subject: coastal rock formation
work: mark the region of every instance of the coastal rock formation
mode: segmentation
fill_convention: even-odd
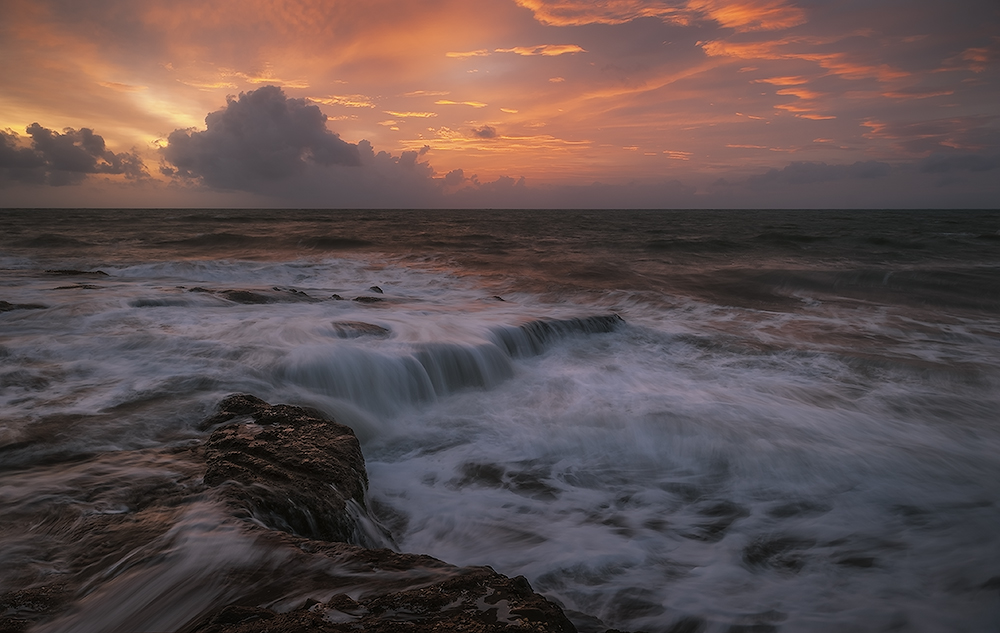
[[[366,549],[342,543],[370,546],[389,542],[389,538],[368,515],[365,505],[367,477],[359,444],[352,430],[306,408],[269,404],[249,394],[226,397],[206,426],[218,426],[205,445],[205,484],[221,491],[236,514],[293,536],[270,535],[321,558],[334,558],[353,568],[354,582],[366,590],[336,593],[325,601],[310,599],[287,613],[249,604],[226,604],[201,620],[194,630],[200,633],[242,633],[300,631],[387,633],[399,631],[536,632],[571,633],[576,629],[556,605],[534,593],[524,577],[508,578],[487,567],[456,568],[429,557],[397,553],[388,549]],[[394,586],[378,578],[386,572],[401,572],[408,581],[405,586]]]
[[[0,531],[26,554],[20,567],[7,570],[8,586],[0,587],[0,633],[156,630],[196,633],[285,633],[304,631],[331,633],[460,632],[479,633],[572,633],[577,629],[556,604],[533,592],[526,578],[509,578],[488,567],[457,567],[426,555],[399,553],[366,508],[367,475],[360,447],[352,430],[308,408],[270,404],[252,395],[226,397],[201,429],[211,432],[208,441],[166,449],[107,452],[76,462],[65,476],[85,489],[86,508],[26,498],[0,515]],[[66,488],[66,480],[51,481],[53,495]]]
[[[220,487],[227,498],[236,506],[238,515],[244,515],[272,528],[320,540],[348,542],[371,546],[388,544],[386,537],[380,538],[373,522],[366,519],[365,500],[367,477],[360,446],[352,429],[323,417],[319,412],[286,405],[271,405],[250,395],[236,395],[225,398],[213,419],[214,423],[242,417],[244,422],[226,425],[212,433],[205,447],[206,469],[204,480],[209,487]]]

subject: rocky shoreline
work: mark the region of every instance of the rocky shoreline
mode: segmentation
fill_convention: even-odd
[[[314,410],[288,405],[272,405],[250,395],[229,395],[202,427],[211,434],[207,441],[169,452],[172,479],[138,487],[116,502],[128,510],[51,519],[68,530],[50,529],[50,556],[70,561],[59,582],[29,582],[27,588],[0,595],[0,633],[102,630],[169,630],[196,633],[278,633],[296,631],[375,633],[433,631],[569,633],[577,630],[558,606],[533,592],[525,577],[508,578],[487,567],[456,567],[428,556],[399,553],[392,549],[392,537],[366,508],[367,473],[355,432]],[[203,533],[215,535],[220,545],[217,549],[185,550],[176,528],[194,516]],[[219,551],[241,546],[239,556]],[[146,452],[140,459],[155,460],[156,456]],[[213,556],[223,561],[207,566]]]

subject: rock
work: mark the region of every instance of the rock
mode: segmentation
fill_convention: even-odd
[[[226,290],[218,293],[225,298],[236,303],[245,304],[266,304],[272,302],[271,298],[261,294],[245,290]]]
[[[299,610],[279,614],[267,610],[242,608],[236,613],[228,606],[203,627],[193,629],[197,633],[279,633],[305,631],[332,633],[360,632],[365,633],[429,632],[508,633],[575,633],[576,629],[557,606],[533,592],[525,577],[508,578],[487,567],[456,568],[454,577],[418,588],[354,599],[345,594],[337,594],[325,603],[314,602]]]
[[[340,541],[365,545],[381,545],[388,542],[372,532],[366,509],[367,476],[358,439],[350,428],[325,418],[317,411],[286,405],[271,405],[248,394],[225,398],[213,420],[227,417],[248,416],[252,421],[243,421],[225,426],[212,433],[204,449],[207,465],[204,481],[207,486],[221,488],[231,503],[268,527],[319,540]]]
[[[378,286],[372,286],[368,289],[371,291],[380,294],[384,294],[382,289]]]
[[[356,338],[364,336],[369,336],[383,338],[390,336],[391,332],[389,329],[373,324],[357,321],[335,321],[331,323],[335,332],[339,338]]]
[[[92,271],[87,271],[71,269],[60,269],[56,270],[46,270],[46,274],[70,276],[110,276],[105,272],[100,270]]]
[[[13,591],[0,595],[0,633],[12,633],[26,631],[37,622],[58,611],[70,598],[65,586],[57,584]]]
[[[353,301],[363,303],[369,304],[376,303],[384,301],[384,299],[378,297],[360,296],[353,299]]]
[[[49,307],[41,304],[13,304],[6,301],[0,301],[0,312],[4,312],[16,310],[28,310],[45,309]]]
[[[76,284],[72,285],[66,286],[61,286],[54,288],[55,290],[78,289],[86,289],[90,290],[95,289],[100,289],[101,286],[90,284]]]
[[[206,443],[155,451],[111,452],[81,461],[79,475],[97,477],[87,502],[110,511],[81,513],[71,505],[39,503],[0,512],[0,530],[13,530],[32,551],[31,561],[58,561],[58,585],[32,565],[16,571],[19,587],[0,595],[0,633],[34,630],[174,630],[200,633],[389,632],[572,633],[576,628],[556,604],[535,593],[523,577],[508,578],[487,567],[457,567],[431,557],[366,546],[362,537],[367,474],[355,433],[311,408],[271,404],[248,394],[226,397],[202,428],[215,429]],[[118,470],[128,476],[107,482],[107,474]]]
[[[332,294],[330,298],[333,300],[340,301],[344,300],[343,297],[338,294]]]

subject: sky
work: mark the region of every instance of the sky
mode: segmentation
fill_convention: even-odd
[[[391,0],[0,0],[0,207],[142,207],[799,208],[1000,208],[1000,3],[991,0]]]

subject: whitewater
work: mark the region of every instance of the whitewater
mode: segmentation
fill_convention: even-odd
[[[162,478],[186,477],[170,452],[205,440],[204,421],[223,397],[237,392],[317,409],[356,431],[368,467],[370,519],[384,537],[377,545],[527,577],[535,591],[560,605],[581,631],[630,630],[880,631],[995,631],[1000,622],[1000,214],[992,212],[733,211],[729,212],[6,210],[0,218],[0,594],[47,583],[84,568],[89,579],[77,619],[40,623],[41,631],[104,630],[88,613],[118,613],[130,630],[179,630],[208,603],[232,595],[222,572],[234,562],[262,556],[234,534],[204,527],[215,508],[194,504],[181,516],[164,517],[182,550],[177,566],[110,555],[74,562],[54,546],[72,532],[72,513],[125,513]],[[143,593],[129,597],[101,590],[126,569],[147,571]],[[202,592],[171,603],[182,574]],[[111,543],[110,550],[134,553],[134,546]]]

